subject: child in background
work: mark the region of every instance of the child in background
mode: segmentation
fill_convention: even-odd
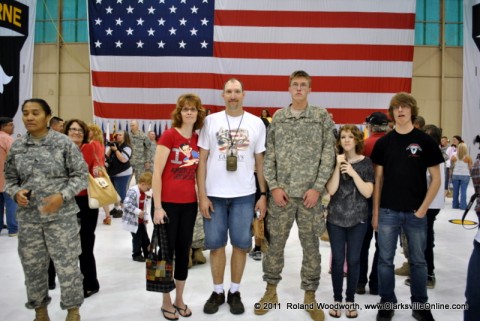
[[[151,197],[145,194],[152,188],[152,173],[146,172],[140,176],[138,184],[130,188],[127,192],[124,202],[124,213],[122,220],[123,228],[132,233],[132,260],[139,262],[145,262],[145,258],[148,253],[148,249],[150,245],[150,240],[146,229],[146,225],[151,219],[150,213],[147,210],[147,205],[149,204]]]

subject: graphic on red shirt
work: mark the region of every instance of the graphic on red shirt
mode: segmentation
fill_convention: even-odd
[[[185,143],[184,143],[180,145],[179,149],[185,156],[182,161],[184,163],[179,167],[183,167],[190,166],[198,164],[199,160],[199,155],[198,151],[193,150],[193,149],[189,144]]]

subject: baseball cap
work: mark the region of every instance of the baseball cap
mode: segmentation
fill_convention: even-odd
[[[388,123],[388,119],[386,115],[384,113],[380,112],[375,112],[366,118],[366,123],[373,125],[387,125]]]

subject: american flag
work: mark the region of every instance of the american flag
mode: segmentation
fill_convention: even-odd
[[[288,91],[288,76],[295,70],[306,70],[312,77],[312,92],[309,97],[310,104],[328,108],[337,123],[362,123],[372,111],[385,111],[393,94],[400,91],[410,92],[414,43],[415,0],[194,0],[88,0],[94,115],[101,121],[112,119],[134,119],[150,121],[169,119],[177,98],[182,94],[192,92],[200,96],[205,107],[215,111],[223,109],[224,102],[221,95],[224,82],[231,77],[237,77],[243,82],[246,95],[243,106],[258,116],[262,109],[273,110],[287,106],[291,100]]]

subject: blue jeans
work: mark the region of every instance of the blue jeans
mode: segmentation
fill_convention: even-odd
[[[470,180],[470,176],[464,175],[453,175],[452,178],[453,189],[453,193],[452,208],[457,209],[465,210],[467,206],[467,195],[466,197],[467,189]],[[460,197],[460,204],[459,201],[459,195]]]
[[[1,211],[0,220],[0,232],[4,225],[4,206],[6,209],[6,219],[8,231],[8,234],[18,234],[18,226],[16,218],[16,213],[17,205],[13,199],[5,192],[0,192],[0,213]]]
[[[381,302],[388,302],[397,303],[397,299],[394,292],[395,284],[394,264],[393,263],[399,235],[402,229],[406,235],[408,242],[411,284],[410,288],[411,294],[411,302],[426,303],[428,299],[426,286],[427,282],[427,266],[424,252],[426,247],[427,229],[427,217],[419,218],[415,216],[413,212],[405,212],[382,208],[381,207],[379,215],[378,234],[379,256],[378,272],[379,282],[379,294],[381,297]]]
[[[358,281],[360,269],[359,265],[360,261],[360,255],[364,237],[367,229],[368,222],[364,222],[348,228],[332,224],[327,221],[327,228],[331,246],[332,254],[332,279],[335,302],[342,302],[343,282],[343,266],[346,258],[348,266],[347,280],[346,299],[347,302],[354,302],[355,293]]]
[[[131,175],[127,175],[125,176],[114,176],[110,177],[111,180],[115,188],[121,199],[122,204],[126,196],[126,193],[128,189],[128,185],[130,181]]]
[[[464,321],[477,321],[480,314],[480,251],[480,243],[474,240],[474,248],[469,261],[467,276],[466,293],[465,291],[466,301],[468,305],[468,309],[464,310]],[[476,214],[480,217],[480,213]]]
[[[251,248],[252,239],[251,226],[253,218],[255,193],[247,196],[231,198],[227,198],[209,197],[215,211],[210,213],[211,219],[204,219],[205,245],[206,249],[214,250],[224,247],[227,243],[228,233],[232,245],[238,248],[246,251]]]

